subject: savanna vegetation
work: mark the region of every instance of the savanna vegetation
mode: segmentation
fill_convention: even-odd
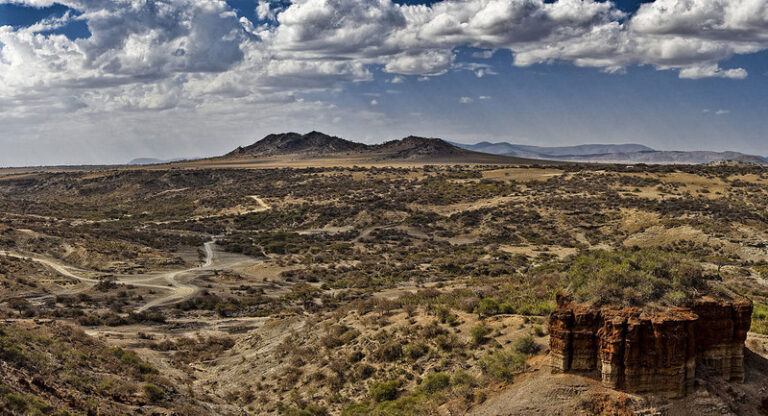
[[[7,321],[0,329],[0,353],[7,366],[0,389],[0,411],[11,414],[121,414],[142,406],[186,414],[385,415],[432,414],[449,407],[460,414],[481,405],[500,386],[508,385],[541,363],[548,344],[546,321],[558,291],[566,289],[580,302],[649,308],[683,306],[696,296],[745,294],[755,301],[752,332],[768,334],[768,170],[744,166],[560,166],[484,166],[352,167],[288,169],[158,169],[40,172],[0,179],[0,312]],[[70,402],[56,392],[71,392]]]

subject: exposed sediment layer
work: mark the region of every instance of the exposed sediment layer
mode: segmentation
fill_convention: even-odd
[[[599,376],[604,386],[631,392],[659,392],[674,397],[684,396],[689,390],[698,371],[707,371],[731,381],[744,381],[743,359],[744,344],[751,320],[752,302],[745,298],[727,301],[720,301],[706,297],[694,300],[690,308],[670,308],[662,312],[645,312],[637,308],[591,307],[574,303],[563,293],[557,299],[558,308],[549,316],[551,363],[554,372],[580,372]]]

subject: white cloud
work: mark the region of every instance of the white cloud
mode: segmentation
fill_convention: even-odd
[[[487,96],[479,96],[478,99],[481,100],[488,100],[492,98],[493,97]]]
[[[701,111],[703,112],[701,113],[708,114],[713,114],[717,116],[730,114],[731,111],[726,109],[719,109],[715,110],[705,109]]]
[[[393,84],[399,84],[405,82],[405,80],[403,77],[399,76],[396,76],[387,81]]]
[[[691,66],[681,69],[679,74],[680,78],[697,79],[715,77],[735,79],[743,79],[747,77],[747,71],[741,68],[723,70],[716,64],[711,65],[699,66]]]
[[[258,22],[238,17],[224,0],[156,0],[152,1],[56,0],[76,11],[23,28],[0,26],[0,136],[34,137],[10,121],[34,118],[45,122],[55,114],[77,114],[95,120],[139,111],[194,111],[280,103],[299,103],[297,96],[309,91],[340,88],[346,83],[373,80],[373,67],[391,74],[390,83],[399,83],[404,75],[413,75],[422,82],[453,69],[471,71],[477,78],[497,74],[491,66],[483,63],[457,62],[456,47],[469,46],[482,49],[472,55],[476,59],[487,59],[500,50],[511,51],[516,66],[561,62],[613,72],[635,65],[649,65],[661,70],[675,70],[682,79],[719,78],[740,79],[749,76],[744,68],[728,68],[724,62],[737,55],[768,50],[768,2],[760,0],[660,0],[642,4],[636,14],[627,16],[611,3],[592,0],[561,0],[547,4],[542,0],[445,0],[429,5],[399,5],[390,0],[296,0],[288,5],[261,0],[254,4]],[[63,35],[43,34],[77,20],[85,22],[92,36],[72,41]],[[0,0],[0,4],[10,3],[39,7],[51,6],[54,0]]]
[[[482,63],[468,62],[462,62],[455,65],[454,64],[454,68],[461,70],[465,70],[470,71],[474,73],[476,77],[481,78],[487,75],[498,75],[491,65],[486,64]]]
[[[459,99],[459,102],[462,104],[469,104],[474,102],[474,100],[473,98],[464,96]]]
[[[472,53],[472,57],[483,59],[489,59],[493,56],[496,51],[497,50],[494,49],[490,50],[485,50],[477,52]]]
[[[264,20],[269,20],[273,21],[276,20],[276,10],[272,10],[272,5],[269,1],[259,0],[256,9],[256,14],[259,19]]]
[[[370,101],[370,105],[373,106],[375,106],[379,104],[377,100],[375,99],[374,99]]]
[[[465,62],[455,64],[455,47],[467,45],[485,49],[474,54],[485,59],[501,48],[513,51],[515,65],[524,66],[563,60],[612,72],[633,65],[651,64],[660,69],[677,69],[681,78],[695,79],[709,77],[743,79],[748,73],[742,68],[721,68],[719,63],[735,55],[768,49],[768,4],[752,0],[660,0],[642,5],[635,15],[628,18],[610,3],[591,0],[560,0],[551,4],[538,0],[445,0],[429,6],[398,5],[389,0],[299,0],[285,7],[262,0],[255,5],[258,18],[273,22],[259,26],[237,16],[223,0],[159,0],[152,2],[109,2],[93,0],[61,0],[63,4],[81,12],[93,36],[73,41],[61,35],[40,35],[41,31],[63,25],[74,18],[70,14],[19,30],[7,26],[0,29],[0,101],[45,94],[53,101],[73,96],[82,101],[83,95],[113,97],[136,91],[139,97],[118,100],[124,105],[140,105],[151,94],[169,95],[160,99],[169,105],[196,105],[214,95],[272,99],[272,94],[336,87],[340,83],[372,80],[371,65],[382,65],[386,72],[396,74],[390,82],[399,83],[403,75],[436,76],[454,67],[471,71],[478,77],[497,74],[488,64]],[[46,0],[0,0],[39,7],[54,3]],[[139,83],[146,88],[123,87]]]

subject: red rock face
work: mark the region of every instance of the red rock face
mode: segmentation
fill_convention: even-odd
[[[598,308],[575,304],[562,294],[557,297],[558,308],[549,317],[551,361],[553,372],[577,372],[587,374],[598,374],[606,387],[633,392],[652,392],[665,393],[672,397],[681,397],[689,391],[697,371],[703,369],[732,381],[743,381],[743,347],[751,321],[752,303],[747,299],[724,302],[708,298],[697,299],[690,308],[670,308],[663,312],[648,313],[636,308]]]

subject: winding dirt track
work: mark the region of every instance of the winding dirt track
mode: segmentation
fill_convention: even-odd
[[[190,218],[166,221],[154,222],[155,225],[164,225],[176,223],[180,223],[192,220],[198,220],[227,217],[233,214],[230,212],[228,213],[223,213],[199,216],[197,216]],[[243,215],[271,210],[271,206],[266,203],[263,199],[255,195],[250,195],[249,198],[255,201],[258,205],[257,207],[253,207],[246,210],[237,212],[237,215]]]
[[[179,281],[177,277],[184,274],[204,271],[213,266],[215,254],[213,248],[215,240],[204,243],[205,259],[203,264],[194,268],[152,274],[129,276],[118,276],[114,282],[119,285],[125,285],[171,291],[169,295],[151,301],[141,307],[136,311],[141,312],[153,307],[177,303],[189,298],[200,290],[197,286]],[[98,284],[100,280],[80,276],[74,272],[95,274],[94,273],[65,264],[55,260],[32,255],[28,255],[0,250],[0,255],[10,257],[35,261],[51,268],[62,275],[83,282],[86,286],[73,290],[69,290],[53,294],[40,296],[33,298],[40,300],[57,295],[80,293]],[[164,285],[152,282],[161,279],[168,283]]]
[[[185,275],[203,272],[213,267],[215,255],[214,248],[216,236],[211,241],[204,243],[205,258],[203,264],[193,268],[157,273],[151,273],[140,275],[132,275],[116,276],[115,284],[170,291],[168,295],[150,301],[138,308],[136,312],[142,312],[154,307],[170,305],[181,302],[190,298],[199,292],[200,288],[192,284],[181,281],[179,277]],[[17,253],[4,250],[0,250],[0,256],[31,260],[49,267],[62,275],[76,280],[85,284],[79,288],[65,290],[57,293],[30,297],[30,299],[41,300],[64,294],[72,295],[83,292],[98,284],[101,280],[81,276],[76,273],[96,275],[100,273],[82,269],[68,265],[56,260],[35,255]],[[250,209],[244,213],[262,212],[272,208],[258,196],[253,195],[248,197],[255,201],[258,206]]]
[[[23,259],[28,259],[45,265],[53,269],[64,276],[75,279],[82,282],[95,284],[99,282],[97,279],[85,278],[72,273],[73,267],[59,263],[53,260],[28,255],[24,255],[3,250],[0,250],[0,255],[2,256]]]
[[[200,266],[190,269],[171,272],[164,274],[164,279],[168,282],[168,286],[164,289],[172,289],[172,293],[165,297],[159,298],[149,302],[137,309],[137,312],[141,312],[157,306],[173,304],[183,301],[192,297],[200,290],[197,286],[177,280],[177,277],[183,274],[192,272],[203,271],[213,265],[214,255],[213,245],[215,244],[215,240],[204,243],[205,257],[204,263]]]

